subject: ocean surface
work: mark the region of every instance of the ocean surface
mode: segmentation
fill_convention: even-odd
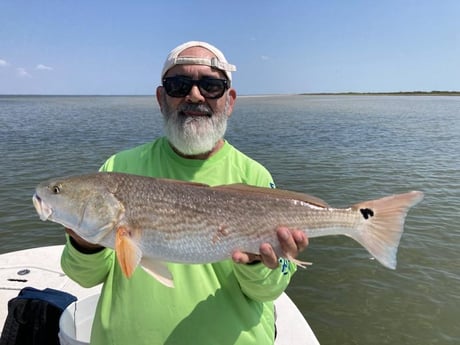
[[[322,344],[460,344],[460,97],[406,96],[272,96],[268,97],[240,97],[229,123],[227,139],[238,148],[263,164],[270,170],[279,188],[290,189],[316,195],[337,208],[395,193],[417,190],[425,192],[425,200],[409,212],[398,255],[398,268],[393,271],[383,267],[360,246],[347,237],[326,237],[313,239],[301,258],[314,264],[306,270],[299,269],[287,291],[303,313]],[[0,253],[34,247],[64,243],[64,233],[61,226],[39,220],[31,201],[36,184],[51,177],[96,171],[106,158],[117,151],[150,141],[162,134],[162,120],[154,97],[89,96],[0,96]]]

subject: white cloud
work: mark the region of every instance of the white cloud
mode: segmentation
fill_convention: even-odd
[[[261,59],[265,61],[270,59],[269,56],[263,55],[262,54]]]
[[[7,67],[9,65],[7,61],[5,60],[0,59],[0,67]]]
[[[35,69],[38,70],[46,70],[50,71],[54,69],[52,67],[41,64],[38,64]]]
[[[17,73],[19,77],[26,78],[30,78],[31,76],[27,71],[25,68],[19,67],[20,68],[16,68]]]

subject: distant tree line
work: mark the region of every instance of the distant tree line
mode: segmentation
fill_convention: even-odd
[[[460,91],[442,91],[435,90],[431,91],[410,91],[388,92],[348,92],[326,93],[301,93],[301,95],[396,95],[407,96],[405,95],[421,96],[425,95],[438,96],[460,96]]]

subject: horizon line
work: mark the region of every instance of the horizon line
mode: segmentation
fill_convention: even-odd
[[[305,95],[460,95],[460,91],[434,90],[430,91],[381,91],[375,92],[371,91],[367,92],[351,91],[327,92],[312,92],[290,93],[272,93],[250,94],[239,94],[238,97],[265,96],[282,96]],[[43,93],[45,94],[33,93],[12,93],[10,94],[6,93],[4,94],[0,94],[0,96],[57,96],[64,97],[68,96],[75,97],[131,97],[133,96],[144,97],[156,96],[153,94],[84,94],[51,94]]]

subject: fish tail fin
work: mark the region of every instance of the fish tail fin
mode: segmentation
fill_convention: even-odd
[[[423,193],[418,191],[412,191],[412,192],[390,196],[375,200],[359,203],[351,207],[359,213],[362,218],[357,233],[349,235],[362,245],[383,265],[388,268],[392,269],[396,269],[396,256],[399,244],[403,231],[405,218],[409,209],[419,203],[423,198]]]

